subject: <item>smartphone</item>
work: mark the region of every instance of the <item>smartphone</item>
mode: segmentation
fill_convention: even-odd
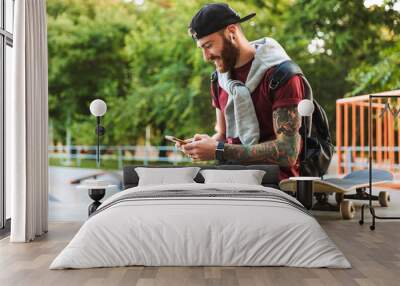
[[[183,145],[189,143],[188,141],[181,139],[177,138],[173,136],[166,135],[165,138],[166,139],[175,143],[178,142]]]

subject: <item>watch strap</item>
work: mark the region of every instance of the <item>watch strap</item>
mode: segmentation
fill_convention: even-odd
[[[223,157],[224,151],[224,146],[225,142],[221,141],[218,141],[218,142],[215,153],[216,156],[215,156],[218,161],[223,162],[224,160],[224,155]]]

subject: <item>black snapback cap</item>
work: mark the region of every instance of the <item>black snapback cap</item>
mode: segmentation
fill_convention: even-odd
[[[203,37],[218,31],[227,26],[231,24],[240,23],[250,19],[256,15],[256,13],[252,13],[242,18],[240,17],[238,13],[231,8],[225,3],[214,3],[210,4],[207,4],[200,9],[194,17],[193,17],[189,26],[189,33],[195,41]]]

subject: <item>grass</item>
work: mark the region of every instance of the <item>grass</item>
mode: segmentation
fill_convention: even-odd
[[[76,160],[71,160],[71,164],[66,166],[65,161],[57,158],[49,158],[49,166],[69,167],[78,168],[86,168],[97,169],[96,162],[95,160],[81,159],[79,167]],[[101,169],[108,170],[119,170],[118,165],[118,161],[111,159],[101,160]],[[144,165],[144,161],[129,160],[125,160],[122,165]],[[167,162],[149,161],[147,165],[164,165],[166,166],[174,164]],[[179,166],[183,166],[192,165],[192,162],[182,162],[176,164]]]

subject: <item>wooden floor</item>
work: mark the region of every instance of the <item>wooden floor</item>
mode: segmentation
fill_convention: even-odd
[[[25,244],[10,244],[7,238],[0,241],[0,286],[35,285],[71,286],[80,285],[135,285],[139,286],[162,285],[170,286],[189,285],[225,285],[229,286],[240,285],[258,286],[265,285],[380,285],[385,286],[400,285],[400,222],[379,221],[376,231],[370,231],[368,225],[359,226],[356,220],[350,221],[344,221],[327,217],[318,217],[319,221],[331,238],[344,253],[354,267],[348,270],[332,269],[311,269],[280,267],[131,267],[76,270],[48,270],[49,265],[55,257],[66,245],[80,227],[80,223],[51,223],[49,233],[43,237],[31,243]]]

